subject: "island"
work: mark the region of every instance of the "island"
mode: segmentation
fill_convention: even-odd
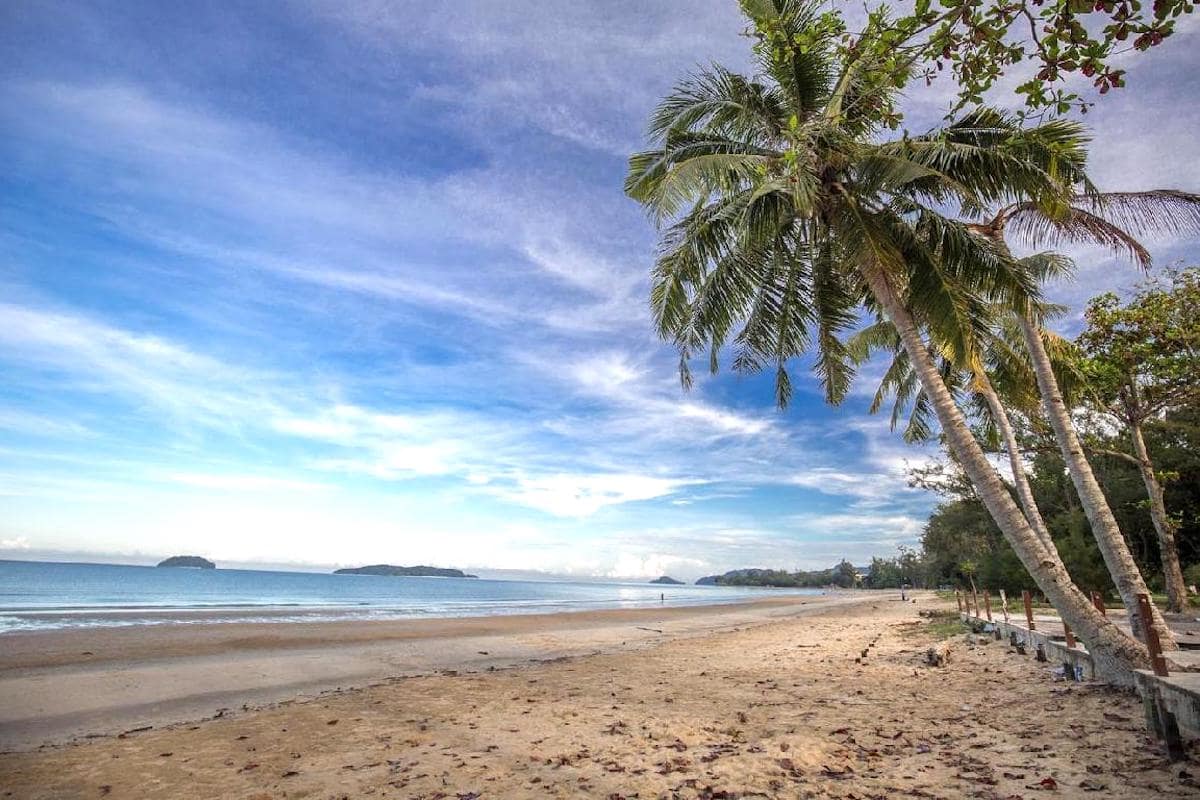
[[[216,569],[215,563],[199,556],[183,555],[166,558],[155,566],[160,567],[189,568],[202,569]]]
[[[392,576],[426,577],[469,578],[478,578],[478,576],[465,573],[457,569],[440,568],[427,566],[414,566],[410,567],[379,564],[353,568],[344,568],[335,570],[333,574]]]
[[[862,584],[870,572],[870,568],[856,568],[849,562],[844,560],[838,564],[826,570],[800,571],[789,572],[783,569],[773,569],[753,568],[732,570],[720,575],[705,576],[696,581],[696,585],[738,586],[745,587],[788,588],[807,588],[830,587],[851,588]]]
[[[651,584],[672,585],[684,585],[684,582],[665,575],[649,581]]]

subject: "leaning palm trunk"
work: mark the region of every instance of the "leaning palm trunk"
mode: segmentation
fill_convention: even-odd
[[[1200,232],[1200,195],[1174,190],[1155,190],[1140,192],[1120,192],[1077,196],[1050,215],[1035,202],[1023,202],[1003,208],[981,231],[1003,248],[1005,227],[1013,226],[1030,240],[1088,242],[1100,244],[1129,257],[1144,269],[1150,267],[1151,255],[1129,231]],[[1036,369],[1042,397],[1075,486],[1105,560],[1135,626],[1134,630],[1140,633],[1135,595],[1147,589],[1077,439],[1048,363],[1039,331],[1030,319],[1021,318],[1022,332],[1032,356],[1042,358]],[[1138,466],[1146,483],[1169,584],[1178,581],[1179,601],[1186,602],[1180,573],[1168,565],[1170,561],[1178,562],[1172,527],[1161,502],[1161,491],[1148,460],[1138,455]],[[1155,607],[1152,621],[1165,647],[1175,648],[1175,641]]]
[[[1130,426],[1137,463],[1149,497],[1151,517],[1159,540],[1169,611],[1182,612],[1188,605],[1188,594],[1178,554],[1175,525],[1166,512],[1163,489],[1157,478],[1144,440],[1140,422],[1134,421]]]
[[[1142,622],[1137,596],[1149,591],[1086,457],[1065,404],[1038,326],[1025,314],[1018,314],[1018,322],[1033,365],[1045,412],[1057,439],[1063,458],[1104,560],[1128,614],[1134,633],[1140,637]],[[1178,649],[1174,636],[1158,609],[1152,605],[1152,624],[1164,649]]]
[[[1017,495],[1028,522],[1051,555],[1061,561],[1047,526],[1037,506],[1020,457],[1020,452],[1010,420],[1000,399],[985,372],[981,368],[973,371],[977,391],[983,396],[988,405],[994,422],[1004,442]]]
[[[983,106],[930,136],[879,143],[875,135],[895,108],[897,68],[885,58],[847,56],[828,36],[817,5],[799,0],[748,0],[741,4],[759,38],[753,50],[762,74],[751,79],[716,66],[680,83],[651,118],[652,149],[632,155],[625,187],[661,223],[671,219],[656,266],[652,300],[659,333],[678,345],[684,386],[690,385],[689,358],[708,350],[712,368],[725,345],[736,348],[735,369],[750,372],[775,364],[777,403],[785,406],[793,391],[786,364],[813,347],[827,401],[839,403],[848,393],[852,372],[840,334],[852,326],[864,279],[893,323],[954,452],[999,527],[1037,583],[1090,648],[1099,674],[1129,684],[1135,668],[1148,664],[1147,649],[1095,610],[1041,541],[979,445],[925,347],[914,318],[931,326],[931,336],[964,356],[973,351],[987,297],[1012,305],[1030,296],[1027,277],[934,208],[948,204],[976,208],[1016,196],[1057,198],[1066,186],[1085,180],[1082,130],[1076,124],[1058,121],[1026,130],[1003,114]],[[863,36],[870,40],[887,35],[872,22]],[[892,271],[904,284],[904,302],[891,282]]]
[[[964,417],[944,383],[921,338],[914,320],[882,269],[870,266],[862,271],[868,287],[895,327],[923,388],[932,403],[952,451],[979,493],[981,500],[1040,589],[1087,645],[1098,675],[1107,680],[1128,685],[1133,681],[1133,669],[1148,665],[1148,654],[1144,647],[1122,631],[1100,613],[1074,584],[1059,559],[1048,550],[1014,501],[971,432]]]

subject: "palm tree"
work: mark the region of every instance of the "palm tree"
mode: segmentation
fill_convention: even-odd
[[[1008,408],[1030,415],[1039,402],[1031,369],[1014,344],[1014,332],[1002,316],[995,320],[975,359],[970,364],[954,365],[945,353],[934,354],[939,360],[943,380],[956,395],[968,394],[972,413],[984,423],[987,442],[1001,445],[1006,452],[1016,494],[1027,520],[1053,558],[1059,559],[1058,552],[1032,492]],[[871,414],[878,412],[889,395],[894,398],[890,427],[895,430],[903,414],[909,413],[904,435],[906,441],[926,441],[934,434],[929,420],[931,411],[927,395],[922,390],[893,325],[883,318],[854,334],[847,344],[856,363],[862,364],[877,350],[889,351],[892,360],[882,378],[869,410]],[[1044,253],[1022,259],[1018,263],[1034,275],[1065,274],[1070,268],[1070,260],[1056,254]],[[1071,345],[1052,334],[1046,333],[1056,372],[1075,372],[1073,362],[1060,357]],[[1061,312],[1043,303],[1042,308],[1052,314]]]
[[[988,305],[1001,302],[1015,310],[1036,297],[1037,287],[997,248],[936,211],[941,204],[954,203],[967,212],[1032,196],[1050,198],[1082,174],[1079,127],[1057,120],[1026,130],[996,111],[982,108],[930,136],[878,143],[879,123],[893,115],[896,77],[861,56],[838,65],[828,37],[814,36],[815,7],[799,0],[755,0],[742,6],[762,36],[755,50],[762,76],[752,79],[714,66],[682,82],[654,113],[649,130],[656,147],[631,156],[625,191],[645,206],[664,229],[651,297],[659,333],[678,347],[685,386],[690,383],[689,359],[705,350],[714,369],[724,348],[733,348],[735,370],[775,369],[777,401],[785,404],[791,393],[788,360],[812,348],[815,368],[830,402],[843,399],[854,371],[839,335],[852,325],[863,304],[891,320],[942,427],[949,446],[1009,542],[1043,592],[1088,645],[1101,675],[1129,684],[1133,668],[1147,663],[1146,649],[1097,612],[1040,540],[978,444],[928,351],[917,321],[960,360],[970,358]]]
[[[1066,242],[1089,242],[1104,245],[1133,259],[1141,268],[1149,268],[1151,261],[1148,251],[1127,230],[1132,229],[1175,233],[1200,231],[1200,196],[1173,190],[1158,190],[1143,192],[1089,193],[1072,196],[1054,204],[1026,200],[1004,206],[989,221],[974,228],[1002,249],[1007,250],[1006,233],[1011,232],[1031,243],[1055,245]],[[1136,595],[1149,591],[1087,459],[1054,373],[1042,336],[1041,319],[1033,305],[1017,310],[1016,316],[1034,368],[1045,411],[1100,550],[1136,631],[1142,630]],[[1174,637],[1157,608],[1152,606],[1152,621],[1165,650],[1177,647]],[[1160,531],[1160,548],[1164,540]]]

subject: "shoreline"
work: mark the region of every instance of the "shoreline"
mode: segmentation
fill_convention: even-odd
[[[315,696],[322,692],[441,671],[488,671],[553,660],[642,648],[667,641],[767,623],[842,605],[884,601],[896,593],[842,592],[825,595],[790,595],[719,604],[464,617],[336,622],[199,623],[66,629],[5,633],[0,654],[0,750],[19,750],[140,727],[188,722],[210,717],[224,709],[261,705]]]
[[[494,637],[541,653],[534,661],[515,659],[514,668],[434,670],[223,713],[203,719],[0,756],[0,796],[37,800],[104,797],[110,800],[375,797],[414,800],[529,797],[666,798],[697,800],[802,797],[842,800],[884,797],[959,798],[1057,797],[1133,798],[1200,797],[1190,764],[1173,764],[1147,739],[1137,696],[1102,686],[1055,682],[1053,668],[990,639],[944,630],[954,606],[924,591],[908,604],[887,593],[857,595],[832,602],[644,624],[646,619],[620,621],[616,632],[648,634],[554,659],[553,647],[580,642],[555,630]],[[938,668],[926,664],[925,650],[939,640],[949,656]]]
[[[436,604],[433,611],[417,611],[407,606],[392,607],[361,602],[324,604],[302,603],[248,603],[176,605],[116,605],[0,608],[0,617],[45,622],[64,621],[57,625],[0,628],[0,644],[15,635],[125,627],[140,628],[163,625],[232,624],[240,623],[263,624],[394,622],[591,612],[720,606],[786,598],[823,596],[838,589],[779,589],[764,588],[754,594],[704,597],[671,597],[669,589],[662,604],[657,598],[638,601],[616,599],[606,602],[591,600],[564,601],[540,600],[513,603],[498,599],[491,603],[472,601],[453,608],[453,604]]]

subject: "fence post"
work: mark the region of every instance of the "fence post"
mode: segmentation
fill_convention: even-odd
[[[1146,702],[1149,706],[1155,731],[1164,742],[1170,761],[1179,761],[1187,757],[1175,715],[1169,710],[1163,701],[1159,686],[1151,683],[1147,688]],[[1168,677],[1169,674],[1161,648],[1161,642],[1153,625],[1152,610],[1149,595],[1139,592],[1137,599],[1145,642],[1150,653],[1151,662],[1155,676]]]
[[[961,592],[957,589],[955,589],[955,598],[958,606],[958,610],[960,614],[963,612],[963,602]]]
[[[978,592],[976,588],[972,585],[972,597],[974,609],[974,614],[972,615],[976,618],[979,618],[979,603]]]
[[[1102,594],[1097,591],[1092,591],[1092,598],[1093,604],[1100,613],[1104,616],[1106,616],[1106,606]]]
[[[992,617],[990,601],[990,597],[989,593],[985,590],[983,594],[985,607],[986,617],[989,622],[992,622]]]
[[[1031,631],[1035,630],[1035,625],[1033,617],[1031,598],[1031,593],[1027,590],[1023,590],[1022,595],[1028,629]]]
[[[1072,648],[1076,647],[1076,641],[1074,636],[1067,621],[1063,618],[1063,622],[1066,644],[1068,648]]]
[[[1142,623],[1144,639],[1150,654],[1151,664],[1156,676],[1165,677],[1169,675],[1157,631],[1153,627],[1153,616],[1149,595],[1140,592],[1137,597],[1140,618]]]
[[[1001,589],[1000,591],[1001,607],[1005,624],[1009,622],[1008,602],[1005,590]]]

